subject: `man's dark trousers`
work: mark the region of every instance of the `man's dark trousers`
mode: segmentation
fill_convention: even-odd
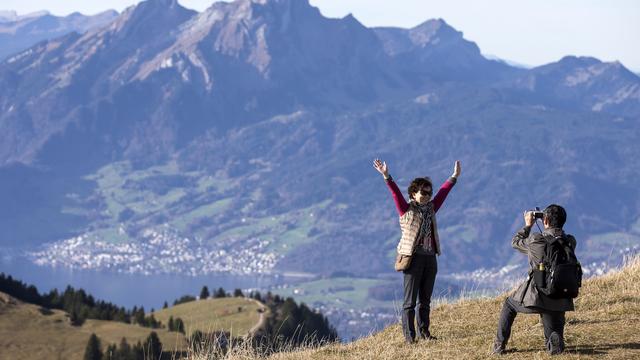
[[[560,339],[564,339],[563,333],[565,322],[565,312],[561,311],[549,311],[537,308],[528,308],[521,305],[510,297],[508,297],[504,302],[499,321],[497,333],[497,341],[503,343],[501,344],[506,345],[510,337],[512,325],[516,317],[517,313],[540,314],[542,318],[545,340],[548,340],[552,332],[556,332],[560,337]]]
[[[414,341],[416,333],[414,322],[416,301],[418,299],[418,326],[421,336],[426,337],[430,336],[429,327],[430,322],[429,317],[431,296],[433,291],[437,270],[437,264],[436,255],[430,255],[414,254],[410,267],[404,271],[404,297],[402,321],[403,331],[404,336],[407,341]]]

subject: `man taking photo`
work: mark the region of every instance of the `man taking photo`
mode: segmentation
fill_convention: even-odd
[[[528,256],[530,269],[528,279],[520,285],[514,293],[505,300],[500,316],[496,338],[493,347],[493,354],[503,354],[511,332],[511,328],[517,313],[540,314],[544,329],[545,342],[548,352],[553,355],[561,353],[564,349],[564,339],[565,311],[574,311],[573,297],[577,296],[577,289],[580,285],[581,272],[574,253],[576,245],[576,239],[571,235],[565,234],[563,227],[566,221],[566,211],[560,205],[551,204],[541,213],[537,211],[528,211],[524,213],[525,226],[515,234],[512,240],[512,247]],[[554,279],[550,267],[559,266],[555,263],[564,257],[565,261],[572,258],[577,275],[573,276],[573,291],[571,285],[566,286],[558,291],[553,291],[546,289],[552,285],[558,285],[558,280]],[[540,233],[531,233],[531,229],[536,219],[542,217],[545,230]],[[565,269],[569,265],[561,264]]]

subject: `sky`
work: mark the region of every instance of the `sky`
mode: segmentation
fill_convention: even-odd
[[[366,26],[389,26],[409,28],[433,18],[441,18],[458,30],[463,32],[466,39],[477,43],[483,53],[525,65],[536,66],[556,61],[567,55],[592,56],[604,61],[618,61],[635,72],[640,72],[640,1],[634,0],[460,0],[435,1],[426,0],[309,0],[312,5],[318,7],[323,15],[329,17],[342,17],[350,13]],[[109,9],[120,11],[139,2],[138,0],[0,0],[0,10],[14,10],[21,14],[42,10],[47,10],[56,15],[66,15],[77,10],[84,14],[93,14]],[[214,0],[178,0],[183,6],[200,11],[210,6]]]

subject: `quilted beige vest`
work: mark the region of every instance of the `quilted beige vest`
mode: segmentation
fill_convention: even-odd
[[[413,202],[409,204],[409,210],[399,218],[399,221],[402,235],[397,247],[398,254],[405,255],[412,255],[415,249],[418,234],[421,226],[422,218],[419,211],[413,208],[415,207]],[[441,254],[440,249],[439,237],[438,233],[435,212],[432,217],[432,232],[435,242],[435,252],[439,255]]]

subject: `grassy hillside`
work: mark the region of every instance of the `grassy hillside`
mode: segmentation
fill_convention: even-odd
[[[68,313],[58,310],[48,310],[35,305],[24,303],[0,292],[0,359],[30,360],[35,359],[82,359],[90,334],[94,333],[102,340],[103,350],[110,343],[118,344],[124,336],[131,345],[139,341],[143,342],[152,331],[156,331],[165,349],[169,351],[186,348],[186,342],[181,334],[160,329],[151,329],[119,322],[95,320],[87,320],[82,326],[76,327],[70,325]]]
[[[82,359],[90,334],[94,333],[101,339],[103,351],[109,343],[119,344],[123,336],[132,345],[139,341],[143,342],[152,330],[157,333],[166,352],[186,351],[188,343],[182,334],[161,329],[153,329],[112,321],[88,320],[80,327],[71,326],[67,313],[59,310],[48,310],[35,305],[25,303],[0,292],[0,359],[24,360],[39,359]],[[224,330],[238,336],[247,334],[251,328],[260,324],[261,317],[257,310],[264,306],[257,301],[241,298],[224,298],[190,302],[156,312],[153,315],[166,326],[169,316],[180,317],[185,323],[185,329],[188,335],[196,330],[207,331]]]
[[[440,339],[436,341],[420,341],[414,345],[405,345],[399,324],[390,326],[380,332],[349,344],[337,344],[275,354],[269,358],[278,360],[311,359],[327,360],[334,359],[481,359],[498,357],[490,354],[491,346],[495,335],[500,309],[507,294],[495,298],[475,299],[462,299],[454,303],[437,305],[432,312],[432,332]],[[640,256],[617,272],[585,281],[581,294],[576,301],[576,311],[567,313],[567,324],[565,328],[566,352],[553,359],[640,359],[640,337],[637,332],[640,327]],[[507,355],[499,358],[510,359],[544,359],[552,357],[545,352],[542,328],[537,315],[519,314],[515,321]],[[234,349],[227,354],[227,359],[243,359],[259,357],[247,347]],[[206,354],[188,354],[191,360],[210,360]]]
[[[218,330],[229,331],[234,337],[246,335],[249,331],[261,321],[261,316],[267,316],[266,307],[257,301],[252,299],[234,297],[230,298],[208,299],[189,302],[154,312],[154,316],[164,324],[168,324],[170,315],[175,319],[180,318],[184,321],[186,334],[191,334],[197,330],[204,332],[212,332]]]
[[[279,354],[273,359],[425,359],[480,359],[494,357],[490,353],[491,345],[494,338],[500,309],[506,294],[497,298],[485,299],[464,299],[452,304],[444,304],[436,307],[432,314],[432,332],[440,339],[434,342],[422,341],[415,345],[405,345],[399,325],[390,326],[381,332],[347,345],[333,345],[304,351]],[[567,323],[565,330],[566,353],[553,359],[597,358],[602,359],[640,359],[640,278],[640,257],[636,259],[618,272],[586,281],[576,302],[576,311],[567,313]],[[538,315],[519,315],[516,319],[505,359],[541,358],[552,358],[544,351],[544,339]]]

